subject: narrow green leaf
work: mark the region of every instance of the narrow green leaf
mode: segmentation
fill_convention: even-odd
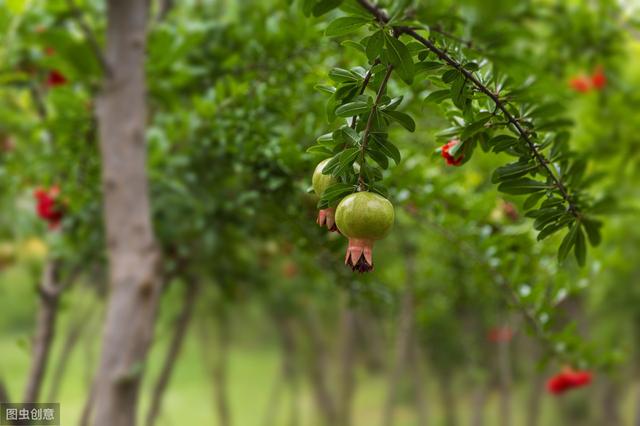
[[[586,261],[586,243],[584,233],[581,227],[578,223],[576,225],[577,231],[574,250],[574,254],[577,261],[580,266],[584,266]]]
[[[382,49],[384,45],[384,34],[383,30],[379,30],[372,35],[368,40],[366,48],[366,52],[367,58],[371,61],[373,61],[380,56]]]
[[[330,22],[325,31],[326,36],[333,37],[345,35],[355,31],[372,20],[357,16],[347,16],[345,17],[340,17]]]
[[[368,103],[360,101],[351,102],[341,106],[336,109],[335,114],[339,117],[350,117],[368,112],[371,108]]]
[[[545,190],[551,187],[545,183],[526,178],[521,178],[515,180],[507,181],[502,183],[498,186],[498,190],[505,193],[510,194],[518,195],[519,194],[526,194],[533,193]]]
[[[579,226],[575,221],[571,227],[569,231],[565,236],[562,241],[558,251],[558,261],[563,262],[566,258],[571,249],[574,245],[576,241],[577,235],[577,231]]]
[[[401,160],[401,155],[397,147],[387,139],[374,135],[369,143],[373,143],[377,149],[378,149],[382,152],[389,157],[393,159],[396,164],[399,164]]]
[[[601,236],[600,229],[602,225],[601,221],[590,219],[583,219],[582,224],[587,234],[589,241],[592,246],[598,246],[601,241]]]
[[[413,60],[409,51],[405,45],[399,40],[386,33],[385,34],[385,47],[386,45],[389,60],[402,80],[409,84],[413,83],[414,73],[414,67]]]
[[[414,132],[416,125],[414,120],[407,114],[399,111],[389,110],[381,110],[382,114],[387,117],[394,121],[398,122],[400,124],[405,128],[411,132]]]
[[[433,92],[432,92],[425,98],[424,103],[434,102],[435,103],[440,103],[446,99],[450,98],[451,92],[450,94],[450,90],[444,89],[440,90],[437,90]]]

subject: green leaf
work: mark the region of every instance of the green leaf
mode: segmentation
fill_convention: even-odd
[[[561,243],[558,252],[558,261],[563,262],[566,258],[571,249],[574,245],[576,241],[577,237],[577,231],[579,226],[575,221],[571,227],[568,233],[566,234]]]
[[[414,120],[407,114],[399,111],[389,110],[381,110],[382,114],[387,117],[394,121],[398,122],[400,124],[405,128],[411,132],[414,132],[416,125]]]
[[[414,64],[410,53],[406,46],[399,40],[385,33],[385,47],[386,45],[389,60],[402,80],[409,84],[413,83],[414,73]]]
[[[340,68],[333,68],[329,73],[329,77],[336,82],[342,83],[343,82],[358,82],[361,78],[359,75],[349,70],[344,69]]]
[[[498,135],[489,140],[488,144],[491,146],[493,151],[497,153],[504,151],[514,146],[518,143],[518,139],[512,136],[508,135]]]
[[[497,183],[508,180],[514,179],[525,175],[538,166],[534,163],[525,163],[517,162],[515,163],[511,163],[500,167],[495,170],[492,176],[492,183]]]
[[[318,91],[326,93],[331,94],[335,93],[336,89],[335,87],[328,85],[318,84],[314,86],[314,89],[318,90]]]
[[[367,148],[367,152],[370,157],[383,169],[388,169],[389,163],[388,158],[385,154],[378,150],[374,148],[374,146],[370,145]]]
[[[498,187],[498,190],[505,193],[517,195],[522,194],[526,194],[533,193],[549,189],[550,187],[549,185],[543,182],[536,181],[532,179],[522,178],[501,183]]]
[[[345,40],[340,43],[340,45],[346,47],[350,47],[354,49],[363,53],[365,53],[365,47],[361,44],[351,40]]]
[[[335,176],[339,176],[351,167],[358,156],[360,152],[360,148],[350,148],[345,150],[337,156],[338,158],[339,164],[332,173]],[[325,174],[326,166],[322,173]]]
[[[375,148],[379,149],[382,152],[389,157],[393,159],[396,164],[399,164],[401,160],[401,155],[397,147],[387,139],[383,137],[378,137],[377,135],[373,135],[373,137],[370,143],[373,143]]]
[[[537,237],[537,241],[541,241],[556,232],[565,227],[569,223],[573,220],[573,217],[569,215],[566,215],[557,222],[550,224],[544,228],[540,231]]]
[[[339,117],[350,117],[368,112],[371,108],[367,102],[358,101],[352,102],[341,106],[336,109],[335,114]]]
[[[540,198],[544,197],[544,192],[539,192],[529,196],[524,202],[523,206],[525,210],[528,210],[536,205],[540,199]]]
[[[307,149],[306,152],[309,153],[314,154],[318,154],[328,156],[332,154],[332,150],[322,145],[314,145]]]
[[[458,108],[463,109],[465,105],[467,97],[466,87],[466,78],[460,73],[455,80],[454,80],[450,90],[451,90],[451,97],[454,103]]]
[[[577,261],[580,266],[584,266],[586,261],[586,243],[584,233],[578,223],[576,224],[577,232],[575,241],[574,254]]]
[[[601,221],[590,219],[583,219],[582,224],[587,234],[589,241],[592,246],[596,246],[600,244],[601,240],[601,236],[600,229],[602,225]]]
[[[446,89],[441,89],[443,90],[437,90],[433,92],[432,92],[425,98],[424,103],[434,102],[435,103],[440,103],[446,99],[450,98],[451,93],[450,90]]]
[[[424,62],[419,62],[415,64],[414,65],[416,74],[424,72],[428,73],[439,69],[444,65],[440,63],[433,61],[422,61]]]
[[[357,16],[347,16],[345,17],[341,17],[334,20],[328,25],[325,31],[325,34],[330,37],[333,37],[345,35],[355,31],[372,20]]]
[[[372,35],[368,40],[366,48],[366,53],[367,57],[370,61],[374,61],[376,58],[380,56],[382,49],[384,45],[384,34],[383,30],[379,30]]]
[[[351,184],[341,183],[335,183],[327,188],[323,194],[322,201],[326,201],[327,204],[332,204],[333,202],[343,198],[347,195],[355,191],[355,187]]]
[[[319,17],[340,6],[343,0],[321,0],[315,4],[312,9],[313,16]]]

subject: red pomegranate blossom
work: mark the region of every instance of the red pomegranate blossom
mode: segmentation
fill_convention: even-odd
[[[48,189],[39,188],[34,191],[34,197],[36,200],[36,211],[39,217],[48,222],[49,229],[53,230],[58,228],[64,215],[64,209],[59,199],[60,191],[59,186],[53,186]]]
[[[514,334],[513,330],[507,326],[503,326],[499,327],[495,327],[489,330],[487,337],[489,341],[496,343],[503,342],[509,342],[513,338]]]
[[[567,367],[560,372],[549,379],[547,383],[547,390],[552,394],[557,395],[562,394],[569,390],[585,386],[590,384],[592,379],[592,373],[588,371],[575,370],[569,367]]]
[[[48,74],[46,83],[48,87],[55,87],[64,85],[68,82],[66,78],[62,73],[57,70],[53,70],[48,73]]]
[[[581,93],[585,93],[590,91],[592,87],[592,81],[590,77],[583,75],[582,75],[571,78],[569,82],[570,87],[575,91]]]
[[[597,66],[591,78],[591,82],[593,86],[596,90],[603,90],[607,83],[607,78],[604,72],[604,68],[601,66]]]
[[[454,166],[460,166],[465,156],[461,153],[458,154],[457,158],[449,153],[455,147],[461,143],[458,139],[451,139],[447,144],[443,145],[440,149],[441,155],[446,161],[447,165]]]

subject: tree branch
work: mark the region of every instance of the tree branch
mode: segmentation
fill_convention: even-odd
[[[360,90],[359,95],[362,95],[365,91],[369,83],[372,76],[372,71],[374,67],[380,63],[380,59],[376,59],[375,61],[365,76],[362,86]],[[355,129],[356,127],[357,119],[357,115],[352,118],[351,128]]]
[[[528,132],[523,128],[518,119],[511,114],[507,107],[509,104],[500,99],[499,95],[493,92],[461,64],[441,49],[409,27],[398,26],[393,29],[399,34],[406,34],[422,44],[432,52],[436,54],[439,58],[450,66],[456,69],[481,92],[487,96],[494,102],[496,106],[503,114],[507,121],[513,125],[521,137],[527,145],[533,156],[548,176],[554,183],[567,205],[569,211],[574,217],[579,218],[580,213],[567,189],[549,166],[549,162],[531,139]],[[367,0],[358,0],[359,4],[375,16],[377,20],[384,24],[388,23],[389,18],[385,12]]]
[[[389,64],[385,75],[377,93],[376,98],[373,105],[364,130],[361,148],[361,165],[359,173],[359,189],[362,191],[364,187],[364,180],[363,175],[365,159],[365,155],[370,133],[373,122],[373,118],[376,112],[390,77],[393,70],[393,66]]]
[[[110,69],[101,47],[95,34],[84,18],[83,13],[78,7],[73,0],[66,0],[67,5],[71,13],[72,17],[76,20],[95,56],[105,74],[110,74]]]

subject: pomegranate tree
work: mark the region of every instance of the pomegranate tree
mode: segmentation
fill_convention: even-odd
[[[318,197],[322,197],[326,189],[330,186],[336,183],[336,179],[331,175],[327,175],[323,174],[324,167],[331,161],[331,157],[320,162],[315,168],[312,179],[312,186],[314,191]],[[320,210],[317,219],[317,223],[321,226],[326,226],[331,232],[335,232],[338,230],[335,223],[335,208],[329,207]]]
[[[352,269],[361,273],[371,271],[373,267],[372,251],[374,242],[385,237],[389,232],[394,222],[394,209],[392,203],[382,196],[371,192],[363,191],[346,196],[339,204],[336,210],[336,223],[339,231],[349,239],[345,262]]]

